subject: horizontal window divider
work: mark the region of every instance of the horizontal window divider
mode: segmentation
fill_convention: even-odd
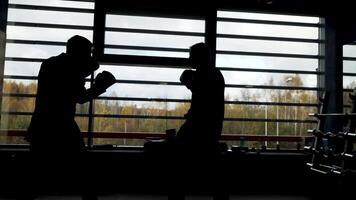
[[[256,141],[274,141],[297,142],[301,142],[307,138],[312,138],[312,136],[306,136],[284,135],[278,135],[280,136],[272,135],[256,135],[258,134],[250,135],[234,133],[222,133],[221,140],[233,140]],[[111,138],[134,139],[146,139],[151,137],[158,138],[165,138],[167,133],[161,132],[113,132],[97,131],[93,131],[93,138]],[[13,136],[17,137],[21,136],[25,136],[27,130],[21,129],[0,129],[0,135]],[[83,136],[87,138],[88,132],[82,130]],[[20,147],[17,144],[16,147]]]
[[[232,104],[249,105],[266,106],[289,106],[306,107],[317,107],[318,105],[319,104],[307,103],[300,103],[282,102],[264,102],[246,101],[225,101],[225,104]]]
[[[219,22],[225,22],[244,23],[254,23],[261,24],[276,25],[291,26],[310,27],[314,27],[318,28],[323,26],[320,24],[311,23],[295,22],[274,21],[268,20],[264,20],[248,19],[230,18],[222,17],[218,17],[217,20]]]
[[[22,22],[17,22],[9,21],[8,20],[7,25],[16,26],[21,26],[37,28],[49,28],[64,29],[68,29],[85,30],[93,30],[93,26],[74,25],[54,24],[40,23]]]
[[[356,76],[356,73],[343,73],[343,76]]]
[[[96,98],[98,100],[109,100],[128,101],[143,101],[148,102],[146,101],[165,102],[185,103],[189,103],[192,101],[188,99],[175,99],[155,98],[144,98],[124,97],[106,97],[105,96]],[[259,105],[284,106],[297,106],[314,107],[318,106],[318,104],[306,103],[301,103],[281,102],[264,102],[244,101],[226,101],[223,103],[228,104],[233,104],[252,105]]]
[[[107,27],[106,26],[105,31],[114,32],[125,32],[134,33],[153,34],[169,35],[184,36],[195,36],[204,37],[205,35],[205,33],[193,32],[175,31],[157,30],[142,29],[126,28]]]
[[[76,1],[83,2],[93,3],[96,1],[94,0],[74,0]],[[74,1],[72,0],[63,0],[66,1]]]
[[[315,87],[307,87],[289,86],[282,86],[264,85],[247,85],[231,84],[227,84],[226,83],[225,88],[230,88],[228,87],[235,88],[240,88],[257,89],[271,89],[288,90],[305,90],[316,91],[320,90],[319,88]]]
[[[144,84],[157,85],[161,85],[178,86],[182,86],[182,84],[178,82],[161,81],[152,81],[136,80],[124,80],[118,79],[120,80],[116,80],[116,83],[133,84]]]
[[[36,76],[28,76],[12,75],[4,75],[4,79],[12,79],[27,80],[38,80],[38,77]]]
[[[12,115],[27,116],[32,116],[33,112],[11,112],[13,111],[8,112],[2,111],[1,114],[4,115]],[[75,117],[89,117],[89,114],[81,114],[77,113],[76,112]]]
[[[23,115],[21,116],[26,115],[24,116],[28,115],[26,116],[32,116],[33,112],[6,112],[2,111],[1,114],[4,115]]]
[[[324,74],[321,72],[313,71],[291,70],[266,69],[248,68],[225,67],[216,67],[222,71],[238,71],[253,72],[276,73],[281,73],[304,74],[313,74],[317,75],[320,74]],[[186,60],[183,58],[177,58],[181,61],[177,61],[183,64],[179,65],[155,65],[135,66],[136,63],[122,63],[130,66],[137,67],[142,67],[165,68],[188,69],[186,61],[182,62],[181,60]],[[67,43],[63,42],[57,42],[37,41],[15,40],[9,40],[10,43],[36,44],[51,45],[64,45]],[[31,62],[42,62],[47,59],[41,58],[30,58],[10,57],[6,57],[5,60],[8,61]],[[164,49],[159,48],[160,51],[169,51],[171,50],[185,52],[185,50],[181,49]],[[102,64],[115,65],[120,65],[120,63],[116,63],[114,62],[110,63],[103,61],[102,60]],[[356,73],[344,73],[345,76],[356,76]],[[117,56],[121,57],[125,57],[125,55],[114,55],[110,56],[103,56],[106,57],[113,57]],[[113,60],[122,60],[118,58],[119,59],[110,59]],[[123,59],[126,60],[135,60],[133,59]],[[128,47],[133,49],[137,47],[135,47]],[[124,48],[126,47],[125,45]],[[188,49],[187,52],[189,51]],[[156,60],[158,59],[153,59]]]
[[[224,50],[217,50],[216,52],[219,54],[223,54],[238,55],[255,56],[273,57],[280,57],[295,58],[299,58],[314,59],[318,59],[322,58],[322,56],[316,55],[310,55],[294,54],[276,53],[272,53],[254,52],[234,51]],[[356,61],[356,58],[355,59]]]
[[[16,57],[5,57],[5,61],[11,61],[26,62],[42,62],[46,60],[47,59],[41,58],[32,58]]]
[[[126,97],[109,97],[105,96],[101,97],[100,96],[95,100],[108,100],[125,101],[139,101],[152,102],[150,101],[157,102],[163,102],[185,103],[190,103],[190,100],[188,99],[179,99],[161,98],[144,98]]]
[[[117,97],[100,96],[94,100],[105,100],[126,101],[133,101],[154,102],[159,102],[178,103],[189,103],[192,101],[189,99],[181,99],[159,98],[150,98],[128,97]],[[288,106],[309,107],[314,107],[318,106],[318,104],[308,103],[302,103],[280,102],[265,102],[245,101],[226,101],[223,103],[228,104],[250,105],[277,106]],[[3,93],[3,97],[16,97],[31,98],[35,98],[37,94],[30,94],[8,93]],[[350,105],[344,105],[344,107],[350,107]]]
[[[4,79],[11,79],[26,80],[38,80],[38,76],[28,76],[12,75],[4,75]],[[91,81],[90,78],[86,78],[85,80],[86,82],[90,82]]]
[[[95,118],[120,118],[137,119],[162,119],[179,120],[183,120],[186,119],[182,116],[161,116],[143,115],[122,115],[104,114],[93,114],[92,116]]]
[[[238,71],[251,72],[255,72],[272,73],[283,73],[300,74],[313,74],[317,75],[319,74],[323,74],[322,72],[314,71],[295,70],[289,70],[269,69],[265,69],[249,68],[245,68],[227,67],[216,67],[222,71]]]
[[[189,60],[186,58],[162,57],[142,56],[126,55],[104,54],[105,55],[101,55],[98,59],[102,64],[109,65],[118,65],[122,64],[129,65],[140,65],[156,67],[162,66],[166,67],[175,66],[180,68],[183,66],[188,66]]]
[[[66,46],[66,42],[47,41],[43,41],[27,40],[12,39],[8,39],[7,38],[6,43],[19,44],[25,44],[42,45],[49,45],[62,46]]]
[[[307,87],[287,86],[278,86],[258,85],[249,85],[231,84],[227,84],[226,83],[225,88],[239,88],[258,89],[271,89],[290,90],[307,90],[318,91],[319,89],[315,87]],[[157,81],[151,81],[133,80],[116,80],[116,83],[133,84],[143,84],[162,85],[179,86],[183,86],[184,85],[179,82]]]
[[[259,89],[270,89],[291,90],[308,90],[317,91],[320,89],[313,87],[299,87],[281,86],[277,86],[257,85],[243,85],[231,84],[227,84],[226,83],[225,88],[238,88]],[[140,84],[161,85],[180,86],[184,86],[182,84],[178,82],[158,81],[153,81],[133,80],[126,80],[118,79],[117,78],[116,83],[131,84]],[[9,75],[5,75],[4,78],[7,79],[13,79],[32,80],[38,80],[37,76],[23,76]],[[86,79],[86,81],[90,81],[90,79]]]
[[[353,92],[354,90],[355,89],[351,89],[347,88],[345,89],[344,87],[343,92]]]
[[[274,122],[291,123],[317,123],[317,120],[294,120],[276,119],[272,119],[254,118],[224,118],[224,121],[232,121],[249,122]]]
[[[158,116],[138,115],[123,115],[103,114],[93,114],[93,117],[102,118],[125,118],[144,119],[163,119],[180,120],[184,120],[186,119],[182,116]],[[277,119],[273,119],[253,118],[224,118],[224,121],[233,121],[252,122],[282,122],[301,123],[317,123],[317,120],[295,120]]]
[[[88,13],[94,13],[94,9],[80,8],[59,7],[53,6],[49,6],[31,5],[15,4],[11,4],[11,2],[8,7],[10,8],[17,9],[25,9],[36,10],[53,11],[71,12]]]
[[[295,42],[312,43],[319,43],[324,42],[323,40],[315,39],[294,38],[275,37],[263,36],[258,36],[242,35],[226,34],[218,33],[217,35],[217,39],[224,38],[235,39],[239,39],[258,40],[266,40],[280,42]]]
[[[142,115],[128,115],[108,114],[93,114],[92,117],[97,118],[116,118],[137,119],[158,119],[177,120],[184,120],[186,119],[182,116],[162,116]],[[317,123],[317,120],[302,120],[278,119],[274,119],[254,118],[224,118],[224,121],[230,121],[251,122],[272,122],[293,123]],[[32,112],[1,112],[2,115],[20,115],[29,116],[33,114]],[[89,117],[89,114],[75,114],[76,117]]]
[[[343,61],[356,61],[356,57],[343,57]]]
[[[35,98],[36,96],[36,94],[26,94],[10,93],[3,93],[3,95],[1,96],[6,97],[10,97],[25,98]]]
[[[163,51],[180,52],[184,52],[189,53],[189,49],[176,48],[158,47],[139,46],[135,46],[119,45],[114,45],[106,44],[105,47],[106,48],[120,49],[137,50],[144,50],[159,51]]]

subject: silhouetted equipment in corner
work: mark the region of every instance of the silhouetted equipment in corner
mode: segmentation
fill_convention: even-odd
[[[321,109],[320,113],[313,113],[309,115],[317,117],[318,121],[318,127],[313,130],[309,130],[308,132],[314,135],[314,145],[309,147],[304,148],[312,153],[312,159],[310,163],[307,163],[311,170],[325,174],[335,174],[342,175],[346,173],[356,173],[356,168],[355,164],[356,158],[354,147],[354,143],[356,143],[355,122],[356,124],[356,105],[355,107],[356,99],[356,90],[355,88],[353,94],[349,94],[350,99],[352,104],[349,113],[325,113],[324,109]],[[330,132],[325,130],[324,127],[325,119],[328,117],[335,117],[340,118],[342,122],[343,120],[345,125],[343,128],[344,129],[337,132]],[[323,102],[324,104],[327,102]]]

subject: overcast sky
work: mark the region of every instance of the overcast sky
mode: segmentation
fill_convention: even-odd
[[[200,20],[111,15],[107,15],[106,27],[193,32],[204,33],[204,21]],[[308,59],[228,55],[218,54],[216,66],[223,67],[298,70],[314,71],[318,66],[318,59]],[[217,50],[297,54],[318,55],[318,45],[310,43],[285,42],[238,39],[229,39],[217,38]],[[313,27],[305,27],[257,24],[218,22],[217,27],[217,33],[226,34],[284,37],[289,38],[299,38],[318,39],[318,29]],[[108,44],[188,49],[192,44],[203,41],[204,37],[196,36],[183,36],[133,33],[107,32],[105,36],[105,43]],[[84,13],[62,12],[16,9],[10,8],[8,14],[8,21],[43,23],[63,24],[93,26],[93,14]],[[190,93],[186,88],[177,86],[147,85],[116,84],[104,95],[110,95],[114,93],[119,96],[174,98],[190,98]],[[145,68],[138,66],[110,66],[102,65],[99,71],[107,70],[113,73],[117,79],[138,80],[177,81],[183,69],[155,68]],[[59,41],[64,42],[73,35],[78,34],[92,40],[92,31],[56,29],[32,27],[8,26],[7,31],[7,38],[46,41]],[[64,51],[64,46],[7,44],[6,57],[46,58],[56,55]],[[227,84],[267,84],[272,76],[275,85],[286,84],[282,79],[286,74],[275,74],[267,73],[222,71]],[[288,21],[308,23],[318,23],[319,19],[315,17],[304,17],[280,15],[259,14],[236,12],[218,12],[219,17],[272,20],[277,21]],[[26,75],[33,76],[37,75],[40,63],[6,61],[5,70],[5,75]],[[10,0],[10,3],[21,4],[69,7],[76,7],[93,9],[93,3],[52,0]],[[104,53],[119,54],[178,57],[188,57],[188,53],[180,52],[164,52],[106,49]],[[316,87],[316,75],[301,75],[305,85],[309,87]],[[346,61],[344,65],[344,72],[356,72],[355,62]],[[352,46],[344,46],[344,55],[356,57],[356,48]],[[226,93],[231,97],[241,95],[241,89],[227,89]],[[349,77],[344,82],[345,86],[354,80]]]

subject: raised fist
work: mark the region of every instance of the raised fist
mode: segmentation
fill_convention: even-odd
[[[180,78],[180,82],[185,85],[188,89],[191,89],[193,81],[193,79],[195,71],[191,70],[186,70],[181,74]]]
[[[94,84],[97,88],[101,90],[105,90],[116,82],[116,80],[114,76],[109,72],[107,71],[103,71],[97,75],[95,79]]]

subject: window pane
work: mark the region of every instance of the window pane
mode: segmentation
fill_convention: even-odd
[[[205,25],[203,20],[182,19],[174,18],[150,17],[135,16],[119,15],[115,15],[108,14],[106,17],[106,27],[111,27],[124,28],[133,29],[156,30],[172,31],[193,32],[199,32],[203,34]]]
[[[188,50],[190,46],[196,43],[204,41],[205,24],[204,20],[198,20],[178,18],[162,17],[147,17],[123,15],[116,15],[108,14],[106,17],[106,28],[117,28],[117,30],[108,29],[105,33],[105,45],[119,45],[115,47],[107,46],[104,50],[105,54],[135,55],[148,56],[169,57],[173,57],[188,58]],[[161,48],[170,48],[165,51]],[[192,35],[188,33],[201,33]],[[157,49],[151,49],[153,48],[159,48]]]
[[[316,87],[317,77],[314,75],[303,75],[275,73],[255,72],[249,72],[229,71],[221,71],[225,79],[226,84],[258,85],[285,86],[299,86],[312,87]]]
[[[221,67],[227,67],[244,68],[267,69],[293,70],[311,71],[315,72],[318,66],[318,59],[291,58],[275,57],[253,56],[235,55],[217,54],[216,66]]]
[[[10,8],[8,11],[8,21],[17,22],[25,22],[55,24],[72,25],[93,26],[93,23],[94,15],[90,13],[63,12],[59,11],[32,10],[26,9],[14,9]]]
[[[239,51],[248,52],[255,52],[276,53],[293,54],[318,55],[318,44],[316,43],[289,42],[276,41],[256,40],[241,39],[237,39],[217,38],[217,50]]]
[[[295,16],[291,15],[272,14],[258,13],[238,12],[224,11],[218,11],[218,17],[231,18],[247,19],[262,20],[276,21],[293,22],[309,23],[314,24],[318,24],[320,20],[319,19],[318,17]]]
[[[48,41],[65,42],[71,37],[75,35],[80,35],[92,41],[92,31],[86,30],[63,29],[51,28],[26,27],[18,26],[7,26],[7,39],[31,40],[40,41]]]
[[[220,34],[248,35],[253,36],[265,36],[274,37],[295,38],[318,39],[318,28],[312,27],[302,27],[296,26],[276,25],[265,24],[247,23],[224,22],[217,22],[217,33]]]
[[[58,55],[63,52],[65,52],[65,46],[44,45],[36,45],[22,44],[18,44],[8,43],[6,47],[6,57],[12,57],[33,58],[41,58],[46,59],[50,57]]]
[[[5,65],[4,74],[7,75],[11,75],[30,76],[37,76],[40,68],[41,63],[37,62],[25,62],[9,61],[5,61]]]

